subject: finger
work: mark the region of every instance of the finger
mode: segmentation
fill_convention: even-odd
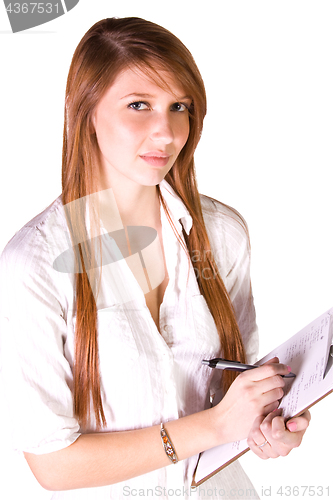
[[[269,436],[265,436],[261,430],[262,424],[263,421],[266,420],[266,427],[270,424],[272,416],[267,420],[265,419],[263,420],[262,417],[258,417],[255,421],[248,440],[248,444],[251,450],[260,458],[265,460],[269,458],[277,458],[279,455],[271,445],[267,438]]]
[[[278,357],[274,357],[264,363],[263,364],[262,366],[267,365],[265,364],[279,363],[279,359]]]
[[[288,436],[288,432],[285,425],[284,418],[281,416],[277,415],[272,419],[271,424],[271,435],[273,440],[278,442],[285,443],[289,441]]]
[[[260,396],[260,401],[264,408],[265,407],[269,405],[274,405],[274,409],[278,407],[279,405],[279,400],[283,397],[284,393],[283,389],[281,388],[277,388],[275,389],[265,393]]]
[[[266,439],[264,435],[261,430],[261,424],[264,419],[264,417],[262,416],[258,416],[254,421],[251,431],[251,438],[255,446],[259,446],[260,445],[266,441]]]
[[[280,402],[277,400],[272,403],[265,406],[264,406],[263,410],[263,414],[264,416],[268,416],[270,413],[275,411],[278,409]]]
[[[268,441],[272,441],[274,439],[273,432],[273,420],[276,420],[277,417],[282,418],[282,412],[281,408],[278,408],[267,415],[263,420],[260,425],[260,430],[265,437]],[[281,429],[277,421],[275,425],[277,431]],[[283,428],[285,431],[285,427],[283,422]]]
[[[288,433],[290,437],[290,434],[285,427],[284,419],[282,416],[282,409],[277,409],[266,417],[261,424],[260,428],[267,441],[269,442],[270,447],[266,450],[266,454],[269,454],[270,457],[275,458],[279,456],[284,456],[288,455],[291,450],[296,444],[294,444],[294,439],[290,440],[290,438],[288,440]]]
[[[241,376],[248,377],[254,382],[258,381],[279,375],[287,375],[291,370],[289,366],[279,363],[274,363],[266,364],[266,363],[256,368],[242,373]]]
[[[272,429],[273,445],[276,451],[282,456],[287,456],[293,448],[298,447],[301,443],[304,432],[289,432],[285,426],[283,417],[278,417],[273,419],[272,424]]]
[[[260,425],[264,417],[260,416],[255,419],[254,423],[247,440],[247,443],[252,452],[260,458],[265,460],[269,458],[263,450],[264,446],[260,447],[257,445],[262,445],[266,440],[261,431],[260,430]]]
[[[305,431],[309,425],[310,419],[311,421],[311,416],[309,411],[307,411],[298,417],[293,418],[288,421],[286,425],[287,429],[291,432],[294,432]]]
[[[267,378],[264,379],[257,382],[257,388],[263,393],[265,393],[277,388],[282,388],[285,386],[285,382],[283,378],[279,375],[274,375],[274,376]]]
[[[266,417],[266,418],[261,425],[261,430],[270,444],[270,449],[266,449],[266,453],[269,453],[271,457],[287,456],[293,448],[299,446],[302,438],[301,433],[295,433],[293,434],[288,431],[285,426],[284,419],[281,415],[281,410],[277,410]]]
[[[252,452],[261,459],[266,460],[269,458],[270,458],[264,449],[267,445],[269,443],[266,443],[266,445],[262,447],[260,447],[254,442],[252,438],[248,438],[247,443]]]

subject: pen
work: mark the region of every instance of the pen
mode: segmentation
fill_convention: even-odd
[[[221,358],[217,358],[209,360],[202,360],[202,364],[207,365],[211,368],[218,368],[216,369],[239,371],[241,372],[259,367],[261,365],[251,365],[243,364],[237,361],[232,361]],[[282,375],[283,378],[293,378],[297,376],[291,372],[286,375]]]

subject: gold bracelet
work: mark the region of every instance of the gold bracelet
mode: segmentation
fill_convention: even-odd
[[[175,450],[169,437],[163,425],[163,423],[161,423],[161,428],[160,433],[162,441],[162,442],[165,452],[170,460],[175,464],[179,461],[178,460]]]

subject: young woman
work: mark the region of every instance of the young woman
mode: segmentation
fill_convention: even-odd
[[[299,445],[310,418],[308,412],[285,423],[278,409],[288,368],[275,358],[265,365],[237,376],[230,372],[215,373],[200,360],[222,356],[243,362],[254,362],[257,354],[257,334],[249,274],[249,245],[246,224],[235,210],[197,193],[193,155],[201,133],[206,107],[204,84],[190,53],[174,35],[157,25],[137,18],[100,20],[85,34],[74,54],[67,83],[62,175],[63,195],[19,231],[9,243],[1,256],[2,360],[15,448],[22,451],[31,469],[43,488],[55,491],[53,498],[124,498],[130,496],[204,496],[207,491],[214,491],[215,498],[226,498],[219,491],[245,491],[241,498],[259,498],[237,461],[206,483],[206,489],[194,492],[189,489],[199,452],[220,444],[247,438],[250,448],[263,459],[288,454],[291,449]],[[222,385],[224,398],[212,408],[210,402]]]

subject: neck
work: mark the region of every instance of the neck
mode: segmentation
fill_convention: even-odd
[[[156,186],[144,186],[131,181],[129,181],[125,186],[123,182],[120,184],[113,182],[111,187],[113,192],[119,213],[124,226],[149,226],[158,229],[160,225],[160,205],[159,198]],[[108,189],[110,186],[108,186],[101,184],[100,190]]]
[[[160,222],[160,216],[159,199],[156,186],[143,186],[137,185],[130,189],[123,191],[114,193],[122,221],[125,226],[136,226],[143,225],[157,228]]]

